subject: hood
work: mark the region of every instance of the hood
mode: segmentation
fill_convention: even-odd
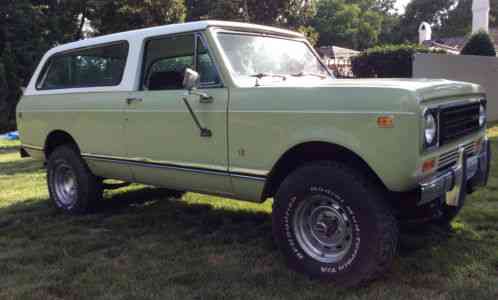
[[[437,99],[480,94],[484,94],[484,90],[477,84],[467,82],[453,81],[442,79],[342,79],[318,80],[315,78],[295,78],[284,81],[280,80],[270,80],[262,82],[262,86],[281,87],[333,87],[366,88],[393,89],[412,92],[420,103]]]

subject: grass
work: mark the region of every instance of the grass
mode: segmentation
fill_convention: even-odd
[[[55,213],[50,206],[45,181],[45,173],[40,163],[18,157],[18,143],[0,143],[0,299],[217,299],[223,298],[266,299],[498,299],[498,158],[493,163],[493,169],[489,187],[468,198],[467,206],[448,232],[435,228],[424,233],[402,233],[400,253],[392,269],[385,277],[367,287],[349,290],[339,289],[330,284],[313,281],[288,270],[272,240],[271,231],[271,202],[258,205],[195,194],[187,194],[181,199],[168,198],[163,190],[137,185],[104,194],[106,205],[100,213],[86,216],[71,217]],[[498,153],[498,126],[489,130],[493,143],[494,153]]]

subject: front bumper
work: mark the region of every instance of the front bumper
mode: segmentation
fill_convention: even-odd
[[[421,183],[419,188],[420,196],[416,206],[422,206],[436,202],[452,207],[459,207],[463,205],[467,193],[474,191],[476,188],[486,186],[488,181],[489,175],[491,156],[490,143],[488,139],[485,139],[480,153],[471,157],[467,157],[463,146],[459,146],[459,154],[457,162],[454,166],[435,175],[429,179]]]

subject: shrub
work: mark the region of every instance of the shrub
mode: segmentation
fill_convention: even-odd
[[[375,47],[367,50],[352,60],[352,69],[355,76],[359,78],[370,78],[374,77],[383,78],[411,78],[413,74],[413,58],[415,53],[446,53],[443,51],[438,51],[432,50],[424,46],[407,44],[401,45],[387,45]]]
[[[488,56],[492,56],[496,57],[496,52],[494,43],[492,39],[488,33],[484,31],[480,31],[475,34],[471,36],[464,47],[461,52],[462,55],[471,55]]]

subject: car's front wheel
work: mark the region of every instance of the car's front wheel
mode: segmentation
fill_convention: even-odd
[[[98,204],[102,197],[102,181],[94,175],[92,173],[73,145],[64,145],[58,147],[50,154],[47,165],[47,180],[50,196],[54,205],[57,209],[70,214],[81,214],[89,212]]]
[[[273,212],[273,234],[288,263],[293,269],[319,279],[331,280],[342,286],[352,286],[367,282],[383,274],[389,266],[396,253],[398,241],[398,226],[390,208],[384,201],[382,191],[365,176],[344,164],[333,162],[320,162],[310,164],[300,168],[286,178],[279,189],[275,198]]]

